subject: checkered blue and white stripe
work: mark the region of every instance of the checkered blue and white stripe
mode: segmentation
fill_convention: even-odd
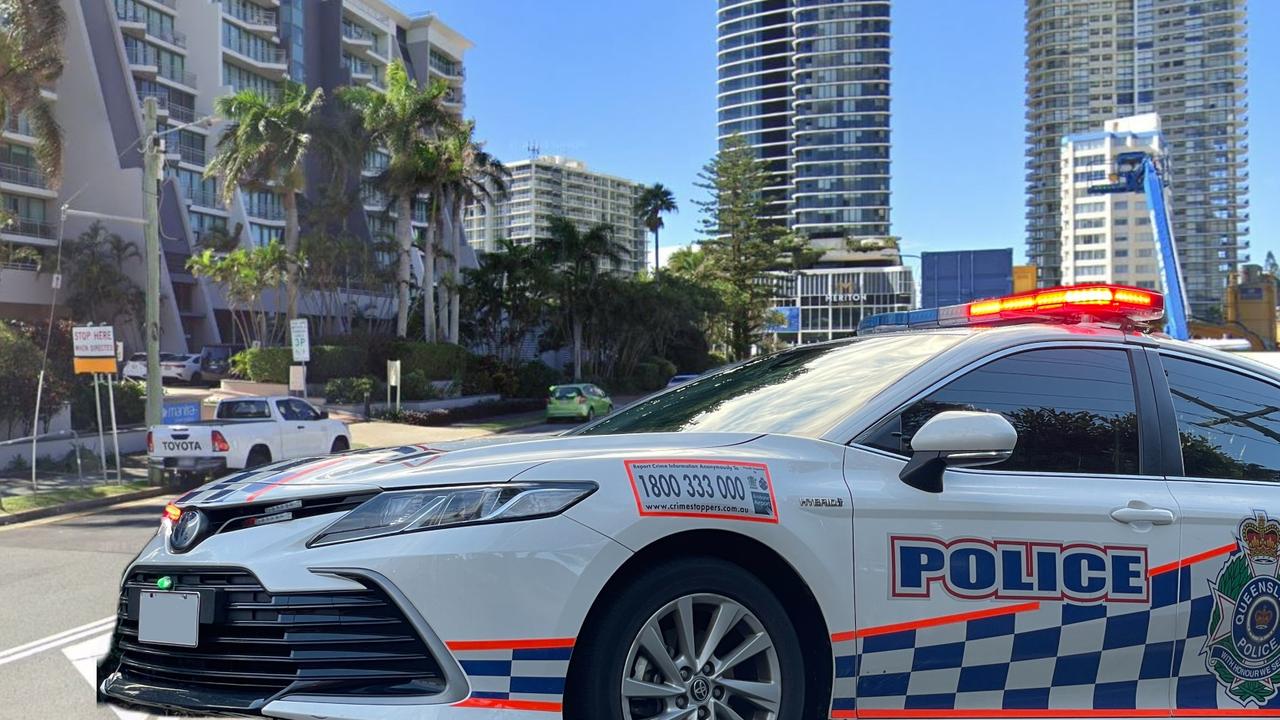
[[[562,702],[572,647],[558,647],[554,648],[518,648],[453,651],[472,687],[471,697],[488,700],[558,703]]]
[[[1038,609],[936,626],[879,634],[836,645],[836,685],[832,717],[852,717],[854,711],[933,709],[1155,709],[1168,707],[1171,677],[1177,708],[1242,708],[1221,689],[1200,655],[1213,605],[1207,580],[1219,566],[1218,562],[1196,567],[1186,567],[1152,578],[1152,604],[1137,607],[1119,603],[1088,605],[1043,602]],[[1172,618],[1176,625],[1172,641],[1160,628]],[[1280,700],[1273,699],[1268,708],[1280,707]]]

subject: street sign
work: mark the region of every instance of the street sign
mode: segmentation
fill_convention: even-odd
[[[294,362],[304,363],[309,362],[310,358],[309,329],[307,320],[302,318],[290,321],[292,352]]]
[[[387,384],[390,386],[400,386],[401,364],[401,360],[387,360]]]
[[[164,405],[163,420],[163,424],[180,424],[200,421],[201,417],[201,402],[184,402],[182,403],[173,403]]]
[[[305,392],[306,388],[306,367],[302,365],[291,365],[289,369],[289,390],[292,392]]]
[[[115,373],[117,369],[116,360],[116,346],[113,327],[108,325],[74,327],[72,331],[74,362],[74,371],[78,374],[101,373]]]

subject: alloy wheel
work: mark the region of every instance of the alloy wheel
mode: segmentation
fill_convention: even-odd
[[[624,720],[776,720],[782,700],[782,681],[778,652],[766,628],[752,612],[739,603],[722,595],[702,593],[683,596],[662,607],[644,624],[630,646],[621,678],[622,707]]]

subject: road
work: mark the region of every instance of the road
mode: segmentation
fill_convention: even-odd
[[[143,717],[95,705],[92,683],[97,656],[105,651],[116,606],[118,584],[127,565],[157,529],[165,498],[157,498],[81,515],[0,528],[0,609],[0,719],[108,720]],[[491,437],[491,441],[516,441],[564,430],[565,425],[535,427]],[[475,437],[450,446],[477,444],[485,439]],[[421,428],[425,436],[418,442],[432,442],[429,428]]]

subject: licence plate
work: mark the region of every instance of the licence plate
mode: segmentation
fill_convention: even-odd
[[[194,647],[198,645],[200,606],[200,594],[195,592],[141,591],[140,596],[139,619],[139,641],[145,643]]]

